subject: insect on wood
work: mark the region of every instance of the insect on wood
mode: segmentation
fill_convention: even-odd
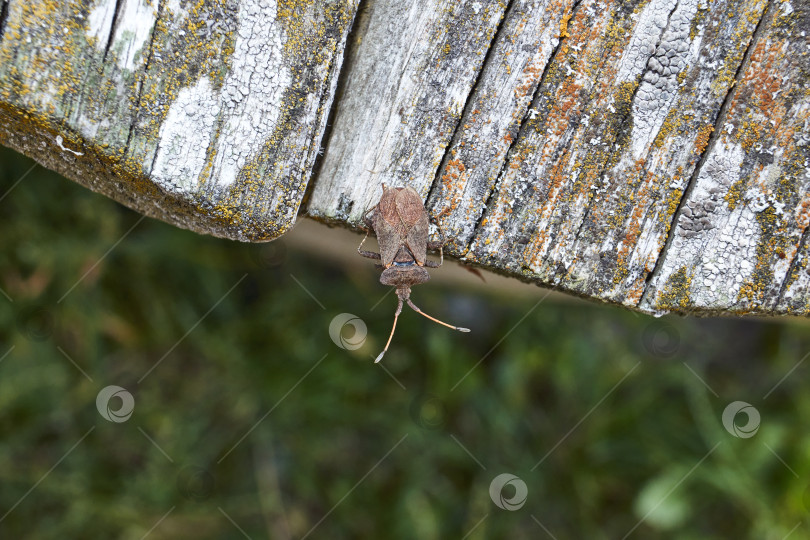
[[[418,313],[437,323],[462,332],[470,332],[467,328],[456,327],[443,322],[421,311],[410,299],[411,286],[427,282],[430,277],[425,267],[438,268],[443,262],[443,254],[442,250],[444,239],[439,230],[440,242],[428,242],[430,220],[418,191],[411,187],[399,188],[389,188],[383,183],[383,193],[379,202],[365,213],[363,219],[368,228],[365,236],[358,248],[359,255],[381,261],[377,267],[383,270],[380,279],[381,284],[395,287],[398,300],[392,330],[384,349],[374,361],[379,362],[387,351],[395,331],[398,318],[405,303]],[[377,237],[380,253],[362,250],[370,231],[368,229],[373,229]],[[427,250],[439,251],[440,259],[438,263],[427,259]]]

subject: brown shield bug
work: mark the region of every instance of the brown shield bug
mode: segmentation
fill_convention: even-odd
[[[462,332],[470,332],[467,328],[456,327],[443,322],[421,311],[410,299],[411,286],[427,282],[430,277],[425,267],[434,268],[440,267],[443,261],[443,236],[439,242],[428,242],[430,220],[418,191],[411,187],[389,188],[383,183],[383,193],[379,202],[365,213],[363,219],[368,228],[374,230],[378,240],[380,253],[362,250],[362,246],[368,237],[369,229],[358,248],[359,255],[381,261],[377,267],[383,270],[380,279],[381,284],[395,287],[398,298],[398,304],[391,333],[384,349],[376,359],[375,363],[379,362],[387,351],[395,331],[398,318],[405,302],[418,313],[435,322]],[[439,251],[440,259],[438,263],[427,259],[427,249]]]

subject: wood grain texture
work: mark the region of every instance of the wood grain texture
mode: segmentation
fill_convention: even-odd
[[[411,2],[396,0],[373,0],[358,15],[357,41],[348,56],[344,84],[338,102],[331,134],[307,210],[309,215],[328,221],[360,224],[362,213],[376,204],[382,193],[381,184],[411,185],[425,198],[432,185],[446,148],[459,121],[469,94],[507,5],[499,0],[464,2],[448,0],[419,0]]]
[[[356,0],[301,2],[290,0],[104,0],[73,2],[11,0],[7,5],[0,44],[0,141],[91,188],[106,194],[143,213],[198,231],[243,240],[266,240],[279,236],[294,223],[324,130],[347,34],[356,8]]]
[[[467,105],[442,164],[439,181],[435,183],[429,202],[433,212],[442,216],[441,225],[449,240],[448,247],[458,254],[465,253],[504,165],[507,153],[516,138],[527,115],[537,116],[538,110],[529,111],[534,97],[552,56],[560,50],[562,33],[567,33],[567,25],[573,14],[574,4],[572,0],[546,0],[537,2],[515,2],[511,4],[477,82],[467,101]]]
[[[810,8],[794,0],[478,0],[473,2],[364,0],[271,3],[265,0],[191,1],[102,0],[71,8],[47,1],[34,7],[12,0],[0,28],[0,141],[143,212],[195,230],[253,242],[282,235],[299,213],[328,223],[359,228],[363,213],[380,199],[382,185],[415,187],[448,240],[445,252],[466,262],[548,287],[650,313],[739,314],[810,314],[810,125]]]

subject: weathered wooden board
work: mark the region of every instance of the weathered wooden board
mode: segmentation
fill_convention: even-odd
[[[701,8],[697,1],[655,0],[634,4],[581,1],[567,27],[560,50],[549,67],[529,116],[509,153],[483,217],[470,242],[459,254],[466,258],[584,295],[636,307],[666,238],[675,209],[713,129],[713,125],[765,5],[765,0],[726,0]]]
[[[410,185],[426,197],[440,164],[506,7],[501,0],[462,2],[451,0],[421,0],[410,2],[395,0],[376,0],[368,3],[358,16],[358,39],[348,58],[344,84],[338,101],[331,135],[326,144],[324,159],[307,208],[309,214],[322,220],[360,223],[363,212],[375,204],[381,193],[380,184]]]
[[[808,117],[810,110],[810,7],[794,0],[478,0],[470,3],[445,0],[323,0],[303,3],[262,0],[109,0],[67,6],[49,1],[32,6],[11,0],[0,19],[0,141],[145,213],[202,232],[255,242],[281,235],[300,213],[330,223],[356,227],[381,194],[380,184],[411,185],[420,192],[448,240],[446,252],[466,262],[568,292],[648,312],[810,314],[810,169]]]
[[[333,95],[347,35],[358,0],[332,0],[301,2],[290,0],[104,0],[72,2],[12,0],[5,2],[0,53],[0,142],[23,152],[67,176],[151,216],[202,232],[244,240],[264,240],[276,237],[292,226],[314,163]]]
[[[810,49],[810,5],[803,3],[777,2],[771,6],[735,89],[726,114],[717,125],[716,136],[677,216],[672,239],[642,307],[649,310],[710,311],[721,313],[809,313],[806,234],[810,217],[810,99],[810,64],[808,60]]]
[[[364,41],[354,54],[365,62],[349,62],[347,95],[339,100],[333,135],[327,145],[325,162],[306,210],[317,218],[354,224],[379,195],[378,183],[411,184],[424,192],[433,179],[428,204],[449,238],[448,252],[471,262],[575,293],[650,311],[683,310],[682,306],[640,306],[683,197],[716,134],[715,127],[722,116],[766,8],[766,0],[608,2],[582,0],[578,2],[513,2],[509,7],[471,92],[437,174],[432,167],[412,167],[413,163],[427,164],[445,145],[447,134],[439,129],[415,138],[433,140],[432,153],[418,155],[400,150],[416,148],[412,131],[390,121],[403,102],[384,94],[385,82],[402,75],[402,66],[383,61],[402,42],[375,50],[379,35],[364,29]],[[370,27],[383,27],[389,11],[383,10],[376,20],[370,15]],[[382,110],[367,110],[376,95]]]
[[[486,206],[510,149],[527,115],[536,116],[537,110],[529,111],[538,86],[546,73],[550,58],[561,48],[575,4],[572,0],[546,0],[537,2],[513,2],[506,14],[500,30],[468,102],[451,144],[442,164],[440,179],[434,185],[429,201],[432,211],[440,216],[443,231],[448,237],[448,249],[457,254],[465,253]]]

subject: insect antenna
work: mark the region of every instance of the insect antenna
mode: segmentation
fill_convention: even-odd
[[[453,326],[437,319],[425,313],[412,303],[411,299],[406,299],[407,303],[413,310],[431,320],[446,327],[463,332],[470,332],[470,330],[466,328]]]
[[[394,321],[392,329],[389,337],[384,349],[378,356],[375,360],[375,363],[379,363],[388,349],[396,328],[397,321],[403,307],[403,301],[400,297],[398,304],[398,306],[395,312]]]

